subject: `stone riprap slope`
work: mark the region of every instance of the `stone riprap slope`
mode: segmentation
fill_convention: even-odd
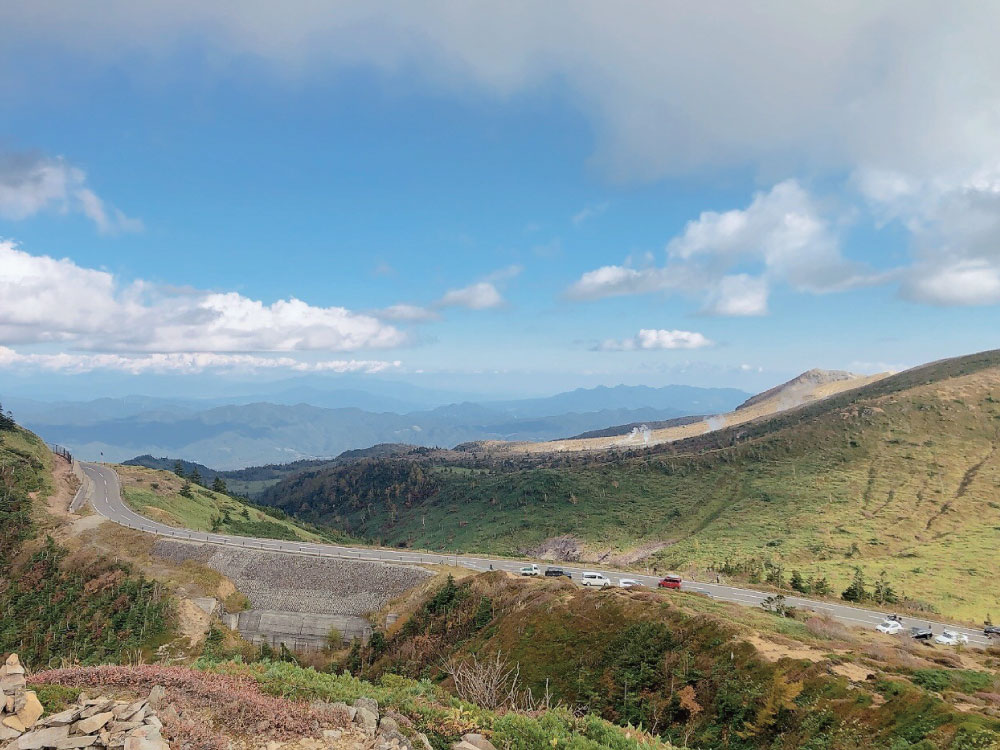
[[[379,610],[391,600],[431,576],[429,572],[417,567],[340,559],[328,559],[208,545],[203,545],[160,539],[154,544],[153,555],[179,564],[189,559],[201,562],[228,577],[240,591],[247,595],[255,609],[337,615],[362,615]]]

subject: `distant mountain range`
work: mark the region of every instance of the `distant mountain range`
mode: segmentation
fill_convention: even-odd
[[[750,395],[740,390],[723,388],[618,386],[575,390],[545,398],[457,403],[409,411],[409,396],[399,399],[352,389],[326,391],[303,389],[295,394],[321,404],[260,402],[233,404],[140,396],[54,403],[18,398],[4,400],[20,423],[51,441],[65,446],[82,458],[122,461],[141,454],[185,459],[221,469],[337,456],[345,451],[385,443],[448,447],[465,442],[483,440],[530,441],[555,439],[625,423],[660,421],[695,414],[709,414],[731,410]]]

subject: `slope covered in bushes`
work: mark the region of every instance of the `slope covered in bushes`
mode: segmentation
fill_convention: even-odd
[[[911,670],[904,661],[866,662],[854,682],[837,671],[846,651],[830,641],[825,648],[839,652],[823,655],[823,648],[789,649],[788,653],[811,655],[767,660],[741,634],[738,625],[725,619],[726,608],[696,595],[623,590],[591,591],[553,580],[513,580],[498,572],[444,584],[386,639],[375,637],[367,648],[356,648],[345,664],[362,675],[374,677],[391,673],[436,679],[460,693],[493,682],[499,662],[507,690],[500,692],[516,701],[542,701],[586,709],[620,725],[640,725],[682,746],[745,748],[855,748],[862,745],[897,748],[974,748],[1000,742],[1000,718],[961,713],[936,695],[946,689],[985,693],[999,689],[996,672],[944,668]],[[803,625],[771,616],[743,611],[740,616],[767,618],[791,633]],[[765,620],[753,635],[771,626]],[[858,682],[869,671],[873,678]]]
[[[37,436],[11,425],[0,431],[0,618],[0,652],[18,652],[25,665],[36,668],[66,660],[87,663],[133,658],[141,651],[148,653],[167,633],[168,603],[160,588],[125,566],[91,554],[70,558],[66,549],[39,533],[46,498],[53,491],[52,462],[57,460]]]

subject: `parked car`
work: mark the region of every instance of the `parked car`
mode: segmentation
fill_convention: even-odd
[[[886,619],[875,628],[879,632],[891,635],[895,635],[903,631],[903,627],[899,621],[891,619]]]
[[[929,627],[912,627],[910,631],[910,636],[917,640],[929,641],[933,636],[933,630]]]
[[[984,633],[987,637],[996,638],[1000,638],[1000,626],[994,625],[987,625],[984,629]]]
[[[658,586],[659,588],[680,589],[682,582],[682,577],[675,575],[668,575],[659,581]]]
[[[544,572],[544,576],[549,577],[563,577],[572,578],[571,574],[567,572],[561,568],[555,567],[547,567]]]
[[[583,572],[581,579],[581,584],[584,586],[594,586],[603,587],[611,585],[611,581],[607,577],[600,573],[594,572]]]
[[[934,638],[934,642],[938,644],[955,646],[960,645],[967,645],[969,642],[969,638],[964,634],[949,630],[944,630],[941,634]]]
[[[536,564],[532,564],[520,568],[520,576],[539,576],[541,573],[539,566]]]
[[[627,578],[620,579],[618,584],[620,588],[630,588],[640,586],[640,582],[634,579]]]

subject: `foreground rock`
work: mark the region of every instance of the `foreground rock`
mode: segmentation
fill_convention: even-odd
[[[160,731],[162,724],[147,699],[131,702],[104,697],[89,699],[82,696],[79,702],[60,712],[47,716],[34,691],[27,690],[23,669],[16,654],[11,654],[0,668],[0,750],[72,750],[78,748],[107,748],[111,750],[170,750]],[[158,695],[154,687],[153,700]]]

